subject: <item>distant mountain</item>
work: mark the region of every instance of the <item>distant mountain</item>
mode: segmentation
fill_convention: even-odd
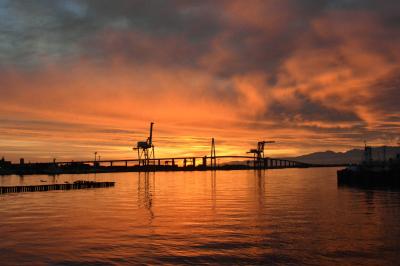
[[[317,152],[301,156],[288,158],[289,159],[297,161],[306,163],[321,164],[341,164],[358,163],[362,161],[364,153],[364,149],[354,149],[344,152],[324,151],[326,152]],[[386,157],[387,159],[391,158],[395,158],[400,152],[400,147],[391,147],[387,146],[386,149]],[[372,149],[372,155],[374,160],[382,160],[384,156],[383,147],[377,147]]]

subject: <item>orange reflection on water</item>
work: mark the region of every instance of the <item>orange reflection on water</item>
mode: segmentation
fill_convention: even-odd
[[[0,232],[3,237],[0,249],[8,248],[9,252],[0,254],[0,259],[21,264],[44,261],[52,263],[148,263],[152,264],[189,263],[197,264],[205,262],[255,264],[275,263],[318,264],[330,262],[341,263],[386,264],[399,259],[395,248],[400,234],[397,225],[400,203],[400,193],[370,192],[338,188],[336,182],[336,169],[315,168],[257,171],[229,171],[130,173],[44,177],[48,183],[71,181],[78,179],[116,180],[116,187],[103,189],[12,194],[1,196],[1,207],[2,211]],[[2,185],[19,184],[38,182],[38,176],[27,176],[22,179],[17,177],[2,178]]]

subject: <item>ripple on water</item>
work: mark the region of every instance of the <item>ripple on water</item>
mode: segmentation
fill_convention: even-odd
[[[46,177],[47,182],[70,182],[81,179],[117,181],[115,188],[11,194],[0,196],[0,236],[0,261],[20,265],[44,264],[65,265],[173,264],[239,264],[243,265],[266,264],[296,265],[301,264],[343,264],[384,265],[395,264],[400,258],[398,254],[400,231],[398,224],[400,216],[400,193],[395,191],[372,191],[338,188],[336,184],[336,169],[331,168],[270,170],[264,172],[250,171],[153,173],[148,174],[124,173],[89,175],[63,175],[56,178]],[[45,177],[33,176],[23,177],[3,177],[1,184],[32,184]]]

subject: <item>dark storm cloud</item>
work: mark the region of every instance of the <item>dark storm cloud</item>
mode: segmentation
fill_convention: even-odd
[[[44,63],[42,56],[47,60],[61,62],[75,56],[97,56],[104,60],[119,54],[125,56],[126,60],[135,59],[140,55],[144,59],[155,59],[154,52],[164,49],[165,42],[174,38],[183,43],[182,47],[176,44],[173,50],[165,51],[171,53],[171,57],[167,63],[171,63],[186,42],[191,45],[200,52],[207,44],[207,40],[213,36],[219,29],[219,17],[217,9],[213,8],[210,3],[202,2],[158,1],[96,1],[69,1],[65,0],[47,1],[3,1],[0,6],[0,24],[1,28],[0,37],[2,42],[0,46],[1,64],[15,64],[21,66]],[[141,46],[142,39],[154,42],[154,46],[147,50]],[[107,46],[109,40],[105,39],[110,32],[114,33],[112,42],[117,45],[111,49]],[[129,36],[133,32],[137,36]]]
[[[297,122],[318,121],[321,122],[362,122],[362,120],[355,112],[339,110],[325,106],[321,102],[314,101],[307,97],[307,96],[297,92],[294,92],[295,98],[297,102],[295,106],[291,105],[284,105],[277,102],[273,102],[264,115],[265,118],[269,119],[273,118],[279,120],[287,120],[294,123]]]
[[[54,0],[26,1],[12,1],[2,0],[0,4],[0,65],[32,66],[36,64],[65,63],[82,56],[105,64],[115,56],[129,62],[149,62],[168,65],[181,64],[186,66],[199,67],[225,77],[252,71],[261,71],[270,74],[269,83],[274,84],[279,73],[281,64],[300,49],[330,49],[341,45],[343,41],[339,36],[330,33],[323,37],[316,33],[312,23],[315,18],[328,16],[331,11],[368,11],[373,13],[376,18],[392,30],[377,33],[365,27],[366,35],[362,38],[368,49],[388,49],[382,42],[400,38],[393,34],[399,31],[399,15],[400,5],[398,1],[388,1],[383,2],[370,0],[300,1],[293,0],[279,1],[174,1],[156,0],[126,1],[128,0],[112,1],[100,0],[96,1]],[[331,18],[341,20],[349,19],[350,23],[358,23],[349,14]],[[346,21],[332,21],[341,25],[346,28]],[[245,13],[250,13],[243,18],[238,13]],[[226,56],[219,58],[220,52],[225,52]]]
[[[30,63],[40,63],[44,60],[68,61],[75,56],[89,56],[95,59],[106,59],[118,55],[126,60],[153,61],[157,60],[161,63],[170,64],[177,63],[197,65],[202,58],[209,55],[213,56],[212,46],[217,45],[231,54],[215,64],[203,63],[203,67],[214,69],[218,74],[227,75],[257,70],[275,72],[282,61],[298,49],[300,41],[306,38],[312,42],[311,46],[324,46],[335,45],[333,38],[324,41],[314,35],[310,22],[316,17],[332,10],[371,10],[384,21],[395,27],[399,17],[393,10],[398,10],[399,6],[396,1],[385,1],[384,5],[376,1],[351,1],[347,0],[327,1],[261,1],[239,2],[245,12],[251,6],[258,10],[256,15],[266,16],[256,25],[242,20],[229,10],[236,1],[167,1],[163,0],[147,1],[104,1],[45,0],[37,1],[2,1],[0,8],[1,43],[0,50],[2,64],[30,65]]]
[[[391,121],[396,120],[397,117],[389,116],[395,114],[400,114],[400,69],[398,69],[391,73],[380,80],[378,80],[375,84],[371,85],[371,89],[373,89],[374,96],[371,100],[369,104],[373,106],[377,109],[386,111],[388,116],[387,120]]]
[[[91,32],[97,29],[96,23],[88,18],[87,14],[78,12],[64,7],[60,1],[5,1],[3,0],[0,5],[1,9],[0,14],[1,37],[0,53],[2,66],[15,65],[22,67],[31,66],[38,66],[56,61],[63,62],[71,57],[76,55],[82,51],[79,45],[81,40]]]

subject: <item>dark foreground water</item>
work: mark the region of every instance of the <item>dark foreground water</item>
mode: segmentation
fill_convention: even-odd
[[[338,188],[336,182],[336,168],[313,168],[262,171],[178,172],[142,174],[134,173],[124,173],[93,175],[65,175],[54,178],[45,176],[29,176],[22,178],[16,176],[0,177],[0,185],[41,183],[40,178],[48,183],[83,179],[117,181],[115,188],[68,191],[41,192],[0,195],[0,265],[50,265],[159,264],[251,264],[365,265],[398,265],[400,260],[400,192],[394,192]]]

